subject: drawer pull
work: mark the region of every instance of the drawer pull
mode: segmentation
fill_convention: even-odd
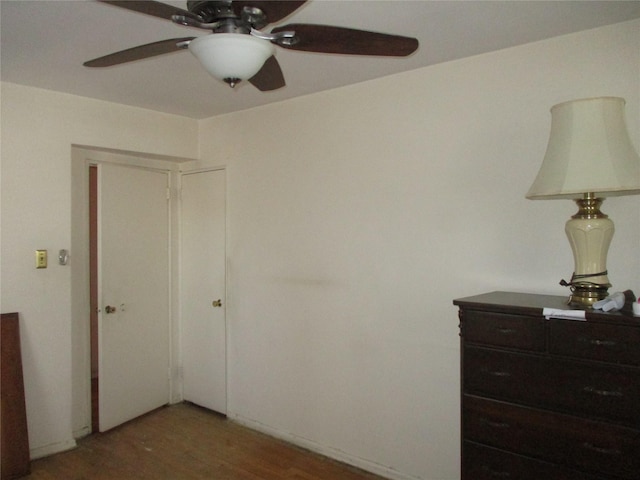
[[[611,448],[599,447],[588,442],[583,442],[582,446],[587,449],[595,452],[607,455],[619,455],[623,452],[615,448]]]
[[[497,329],[496,327],[496,332],[505,335],[510,335],[516,332],[516,330],[511,328],[498,327]]]
[[[510,478],[511,476],[510,472],[506,471],[500,471],[494,470],[488,466],[484,466],[483,465],[482,470],[492,477],[499,478]]]
[[[590,393],[600,396],[607,397],[622,397],[623,393],[619,391],[609,390],[603,390],[595,388],[595,387],[588,386],[583,388],[584,393],[585,392]]]
[[[487,374],[494,377],[510,377],[512,374],[509,372],[484,369],[482,371]]]
[[[579,341],[583,343],[588,343],[589,345],[596,346],[612,347],[617,345],[617,342],[612,340],[604,340],[588,338],[584,337],[579,337]]]
[[[503,429],[504,428],[510,428],[510,424],[505,422],[500,422],[494,421],[486,418],[482,418],[481,417],[480,422],[490,427]]]

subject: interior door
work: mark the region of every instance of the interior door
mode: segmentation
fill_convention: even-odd
[[[226,263],[225,244],[226,207],[225,202],[225,170],[217,170],[182,175],[181,188],[181,341],[183,384],[183,395],[186,400],[221,413],[226,413],[226,330],[225,267]]]
[[[99,294],[100,298],[99,327],[99,429],[104,431],[168,403],[170,396],[169,374],[170,350],[169,226],[168,189],[168,173],[105,163],[98,166],[98,201]]]

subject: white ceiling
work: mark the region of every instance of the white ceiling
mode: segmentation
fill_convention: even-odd
[[[196,118],[205,118],[372,79],[508,47],[609,24],[640,18],[640,1],[509,1],[347,0],[311,0],[288,18],[263,30],[293,22],[334,25],[415,37],[421,42],[418,51],[406,58],[357,57],[299,52],[278,48],[276,54],[288,86],[272,92],[261,92],[245,82],[234,89],[208,75],[188,50],[108,68],[92,69],[81,66],[84,61],[135,46],[169,38],[207,34],[202,30],[183,27],[161,19],[90,0],[0,0],[1,36],[1,80]],[[186,9],[186,0],[166,2]]]

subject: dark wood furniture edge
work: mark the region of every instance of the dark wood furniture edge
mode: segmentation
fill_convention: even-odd
[[[0,419],[1,427],[1,455],[0,476],[3,480],[16,479],[29,474],[30,470],[30,456],[27,425],[23,372],[21,355],[19,313],[2,313],[0,317],[0,329],[1,395]]]
[[[488,293],[460,298],[453,300],[454,305],[480,311],[504,312],[517,313],[532,316],[541,316],[545,307],[566,310],[579,310],[581,309],[568,305],[566,296],[561,296],[502,291],[495,291]],[[640,324],[640,317],[635,317],[626,311],[605,313],[599,310],[586,309],[586,319],[608,323],[635,325]]]

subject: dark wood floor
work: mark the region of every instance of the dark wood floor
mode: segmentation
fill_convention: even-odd
[[[26,480],[85,480],[118,479],[188,480],[192,479],[247,480],[269,479],[308,480],[332,479],[349,480],[380,480],[377,476],[309,452],[263,434],[250,430],[209,411],[187,403],[183,403],[160,409],[105,433],[92,435],[80,440],[77,449],[33,461],[31,465],[31,474]]]

